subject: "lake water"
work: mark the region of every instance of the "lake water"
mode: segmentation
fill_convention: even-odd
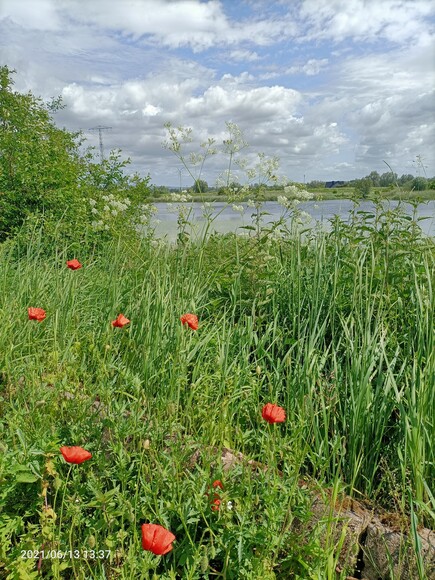
[[[206,222],[203,213],[203,204],[198,202],[180,204],[154,203],[157,208],[155,220],[159,222],[156,226],[156,236],[160,238],[166,237],[170,241],[176,240],[177,234],[177,222],[178,216],[177,205],[182,205],[191,212],[188,219],[193,225],[194,235],[202,236]],[[247,225],[253,225],[251,216],[255,210],[244,203],[237,203],[237,206],[243,206],[244,213],[234,211],[226,202],[217,201],[212,203],[213,215],[219,214],[213,222],[208,233],[217,232],[221,233],[236,232],[241,233],[249,231],[240,228]],[[300,203],[298,209],[308,214],[312,218],[311,227],[320,222],[326,229],[330,228],[330,220],[337,215],[344,221],[348,220],[351,211],[354,207],[354,203],[350,200],[328,200],[324,201],[312,201]],[[417,217],[426,218],[418,223],[425,234],[435,237],[435,200],[417,206]],[[263,217],[264,224],[278,220],[283,214],[284,209],[279,203],[267,201],[260,210],[271,214]],[[371,211],[375,208],[371,201],[360,202],[358,209],[362,211]],[[404,211],[411,216],[414,208],[409,204],[402,203]],[[398,205],[398,201],[384,202],[392,208]]]

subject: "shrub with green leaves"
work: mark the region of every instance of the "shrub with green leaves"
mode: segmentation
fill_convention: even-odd
[[[43,236],[48,246],[58,235],[78,245],[88,242],[92,244],[107,241],[108,236],[121,228],[133,230],[133,226],[138,224],[143,204],[149,194],[149,176],[141,179],[138,175],[128,176],[123,172],[130,160],[122,160],[120,151],[114,151],[101,163],[95,163],[92,148],[83,153],[80,148],[84,141],[80,133],[73,133],[57,127],[52,116],[62,105],[59,98],[47,104],[30,93],[22,94],[13,90],[12,70],[3,65],[0,69],[0,242],[15,234],[26,235],[20,227],[27,222],[31,229],[36,221],[45,228]],[[96,219],[88,200],[104,201],[102,196],[110,196],[113,200],[124,204],[128,198],[128,210],[123,213],[123,220],[104,219],[101,227],[95,227]],[[111,207],[112,217],[116,208]]]

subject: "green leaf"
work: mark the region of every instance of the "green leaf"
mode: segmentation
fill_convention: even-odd
[[[34,474],[29,471],[19,471],[16,475],[16,481],[20,483],[33,483],[37,481],[38,479]]]

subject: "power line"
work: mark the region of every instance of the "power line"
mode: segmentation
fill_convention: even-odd
[[[90,131],[98,131],[99,135],[99,139],[100,157],[100,162],[102,165],[104,158],[104,153],[103,140],[102,133],[103,131],[112,129],[112,127],[99,125],[98,126],[88,129]]]

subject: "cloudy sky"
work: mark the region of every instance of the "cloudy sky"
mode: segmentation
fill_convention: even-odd
[[[222,144],[227,120],[235,123],[242,129],[249,147],[242,152],[252,164],[258,152],[280,157],[280,173],[295,181],[360,178],[373,170],[387,172],[386,160],[397,173],[417,173],[415,157],[422,154],[428,176],[435,175],[435,45],[434,40],[435,2],[427,0],[0,0],[0,62],[16,69],[15,88],[20,91],[29,90],[45,99],[61,94],[66,108],[55,115],[57,124],[68,129],[85,131],[89,144],[98,146],[98,135],[86,130],[99,125],[112,127],[104,133],[104,149],[119,148],[132,160],[131,168],[144,176],[149,173],[154,184],[179,185],[180,163],[162,144],[165,138],[164,122],[193,128],[193,149],[210,136]],[[205,164],[203,176],[211,186],[227,164],[225,157],[216,155]],[[181,175],[183,187],[192,184],[185,171]]]

